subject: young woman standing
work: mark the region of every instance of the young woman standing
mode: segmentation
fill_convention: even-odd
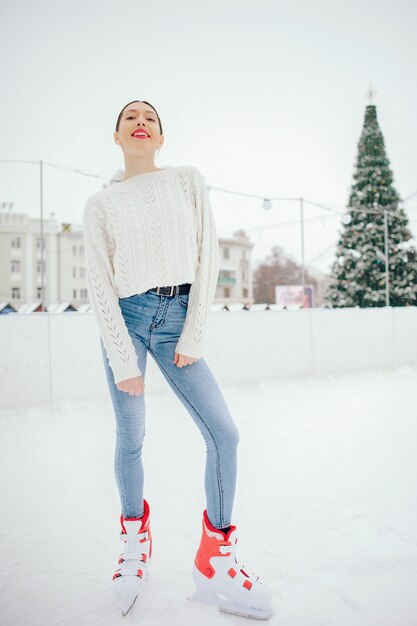
[[[194,166],[156,168],[154,159],[164,140],[160,118],[153,106],[145,101],[135,100],[124,106],[118,117],[113,139],[123,150],[125,171],[123,179],[90,196],[85,203],[83,225],[87,282],[91,305],[98,323],[103,361],[116,421],[115,474],[121,502],[120,537],[125,545],[113,578],[113,587],[125,616],[147,580],[152,550],[149,503],[143,497],[144,473],[141,454],[145,433],[145,380],[147,353],[151,354],[171,388],[184,405],[203,435],[207,448],[205,475],[206,508],[203,512],[201,540],[193,563],[194,597],[228,612],[263,619],[271,617],[271,593],[256,575],[248,573],[236,558],[237,527],[231,524],[237,469],[237,449],[239,434],[218,384],[203,357],[207,316],[214,298],[219,270],[219,250],[215,224],[204,179]]]

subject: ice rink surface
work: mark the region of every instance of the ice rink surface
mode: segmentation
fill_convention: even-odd
[[[151,507],[153,559],[145,593],[123,619],[112,592],[112,576],[123,548],[118,536],[120,508],[113,468],[115,426],[110,396],[97,403],[54,403],[0,411],[1,507],[1,576],[0,621],[2,626],[64,626],[134,624],[149,626],[204,626],[265,623],[275,626],[417,626],[417,368],[404,367],[394,370],[363,372],[346,375],[267,380],[253,387],[221,387],[239,429],[238,474],[233,523],[238,527],[237,559],[274,589],[274,616],[268,623],[219,613],[215,607],[188,600],[193,591],[191,569],[200,538],[202,512],[205,507],[204,485],[205,443],[196,425],[176,396],[146,396],[146,435],[143,453],[145,473],[145,496]]]

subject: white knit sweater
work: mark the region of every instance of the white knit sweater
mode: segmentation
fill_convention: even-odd
[[[199,359],[202,355],[207,315],[213,301],[219,270],[219,250],[217,234],[206,185],[200,171],[192,166],[167,166],[162,170],[135,175],[95,193],[86,199],[83,216],[83,229],[87,283],[91,305],[97,319],[100,332],[113,373],[115,383],[141,375],[134,346],[119,305],[118,299],[145,292],[152,287],[192,283],[185,323],[174,352]]]

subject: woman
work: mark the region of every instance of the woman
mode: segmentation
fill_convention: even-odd
[[[135,100],[124,106],[118,117],[113,139],[123,150],[125,171],[123,179],[92,195],[86,201],[83,217],[85,255],[89,296],[99,326],[102,355],[116,421],[115,474],[121,502],[120,537],[126,545],[112,582],[125,616],[146,582],[152,551],[149,504],[143,497],[144,474],[141,454],[145,431],[145,379],[147,352],[151,354],[169,384],[199,428],[207,444],[205,487],[207,506],[203,513],[201,538],[193,566],[193,575],[196,588],[194,597],[229,612],[266,619],[271,618],[270,593],[257,576],[247,573],[236,559],[236,529],[231,520],[236,481],[236,465],[239,434],[220,389],[203,356],[207,317],[215,293],[219,268],[219,247],[207,189],[201,173],[193,166],[156,168],[154,159],[164,140],[161,121],[154,107],[148,102]]]

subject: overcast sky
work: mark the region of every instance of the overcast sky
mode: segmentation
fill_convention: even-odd
[[[44,216],[54,213],[58,221],[80,223],[85,199],[102,186],[102,180],[58,169],[84,170],[110,176],[123,166],[122,150],[112,141],[115,122],[120,109],[132,99],[148,100],[158,109],[166,141],[156,160],[156,166],[190,164],[200,169],[209,186],[263,196],[301,197],[343,209],[348,198],[370,83],[374,87],[378,117],[399,194],[404,198],[417,189],[416,157],[417,135],[416,35],[417,3],[413,1],[334,0],[182,1],[154,0],[147,2],[121,0],[2,2],[0,20],[0,58],[2,93],[0,104],[0,159],[44,161]],[[298,219],[299,202],[276,202],[270,211],[263,210],[259,201],[212,190],[210,195],[220,235],[246,227],[254,244],[254,260],[267,253],[275,242],[299,260],[300,256],[299,224],[256,230],[260,226]],[[1,162],[0,167],[1,202],[15,202],[13,211],[39,215],[39,165]],[[324,270],[329,266],[341,218],[305,203],[305,258]],[[417,233],[417,196],[406,203],[413,231]],[[308,222],[319,215],[329,215],[324,219]]]

